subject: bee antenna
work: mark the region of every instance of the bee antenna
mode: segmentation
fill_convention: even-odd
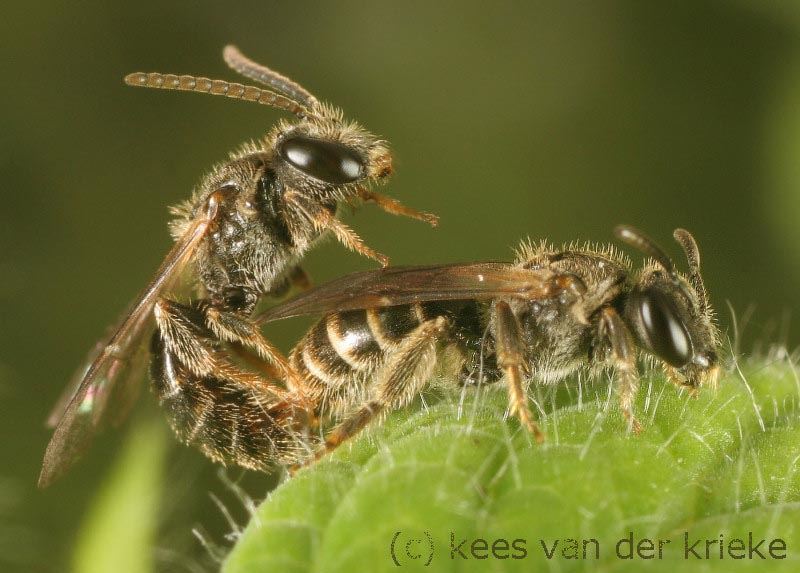
[[[263,65],[254,62],[241,53],[235,45],[227,45],[223,50],[223,58],[229,67],[238,73],[252,80],[270,87],[281,93],[286,95],[293,100],[302,104],[311,111],[320,105],[318,99],[296,82]]]
[[[641,231],[631,226],[625,225],[618,225],[614,230],[615,236],[620,240],[639,250],[656,261],[668,273],[677,281],[677,278],[672,261],[656,243]]]
[[[707,292],[700,271],[700,263],[701,259],[698,245],[692,234],[688,231],[682,228],[674,229],[673,235],[674,239],[680,244],[684,252],[688,262],[690,272],[689,277],[690,282],[700,298],[704,308],[708,306],[708,301]]]
[[[125,83],[130,86],[204,93],[253,102],[285,110],[296,115],[301,118],[308,116],[310,112],[307,107],[288,97],[261,88],[224,81],[188,75],[181,75],[137,72],[126,75],[124,79]]]

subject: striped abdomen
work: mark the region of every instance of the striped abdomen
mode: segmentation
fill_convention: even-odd
[[[314,325],[293,349],[288,360],[305,384],[303,390],[307,398],[317,405],[317,413],[340,414],[362,401],[367,395],[369,381],[410,333],[424,322],[445,315],[450,321],[448,340],[457,342],[465,338],[480,338],[481,329],[476,304],[468,301],[455,301],[443,303],[429,302],[374,309],[347,311],[327,315]]]
[[[213,372],[202,377],[183,364],[178,356],[169,350],[162,339],[163,333],[156,329],[151,346],[152,355],[150,368],[152,384],[172,428],[182,442],[196,446],[208,457],[219,462],[264,471],[278,463],[291,463],[297,459],[301,448],[294,426],[295,408],[286,400],[285,391],[272,386],[257,375],[245,372],[222,360]]]

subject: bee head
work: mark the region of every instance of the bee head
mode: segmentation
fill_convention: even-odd
[[[672,262],[660,247],[640,231],[627,226],[619,226],[615,231],[617,237],[650,256],[654,260],[641,271],[626,303],[624,314],[640,346],[661,361],[668,375],[679,384],[695,389],[702,385],[715,385],[719,374],[719,335],[700,270],[700,256],[698,246],[692,235],[684,229],[675,229],[673,236],[683,249],[689,266],[689,273],[684,275],[676,271]]]

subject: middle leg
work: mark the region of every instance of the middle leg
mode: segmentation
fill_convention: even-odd
[[[503,301],[497,301],[494,305],[494,331],[498,366],[502,369],[507,379],[511,414],[517,416],[521,422],[533,435],[537,443],[542,443],[544,439],[544,434],[538,425],[533,419],[529,408],[527,395],[523,386],[524,370],[524,358],[522,340],[522,330],[520,324],[509,305]]]
[[[638,388],[638,372],[636,366],[636,355],[630,332],[617,312],[612,307],[606,307],[601,310],[600,331],[600,338],[608,341],[611,347],[612,357],[616,370],[620,407],[631,431],[638,434],[641,430],[641,426],[633,413],[633,404]]]

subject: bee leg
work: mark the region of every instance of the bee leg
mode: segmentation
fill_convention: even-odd
[[[300,265],[295,265],[290,271],[285,278],[267,292],[268,296],[275,298],[280,298],[284,296],[293,288],[303,291],[307,290],[312,286],[312,282],[309,276]]]
[[[202,312],[197,304],[184,305],[165,298],[161,298],[154,304],[154,313],[159,337],[163,344],[166,352],[173,356],[187,369],[197,376],[210,376],[217,366],[215,353],[210,346],[211,333],[205,327]]]
[[[533,419],[529,408],[527,395],[523,386],[524,368],[522,336],[522,330],[518,320],[508,304],[502,300],[494,303],[494,328],[497,362],[507,378],[511,414],[517,416],[522,424],[532,433],[537,443],[542,443],[544,439],[544,434]]]
[[[317,230],[321,232],[330,230],[338,241],[347,248],[354,251],[363,256],[378,261],[384,268],[390,263],[388,257],[368,247],[358,235],[349,227],[337,219],[333,213],[321,206],[306,202],[296,193],[287,193],[284,197],[285,201],[303,213]]]
[[[434,214],[420,211],[406,206],[395,199],[362,187],[358,191],[358,195],[363,201],[375,203],[381,209],[386,212],[394,215],[407,217],[419,220],[427,223],[434,227],[438,226],[439,217]]]
[[[150,369],[153,388],[172,428],[181,442],[195,445],[207,456],[216,462],[234,463],[243,467],[264,471],[271,469],[275,463],[291,463],[300,457],[305,448],[297,428],[302,419],[302,407],[295,403],[291,393],[256,374],[240,370],[221,356],[211,353],[213,365],[207,373],[196,372],[197,361],[186,363],[174,349],[177,345],[200,344],[200,339],[193,340],[177,330],[165,330],[159,327],[153,336],[151,347],[152,355]],[[173,308],[174,316],[179,316],[179,311]]]
[[[276,365],[265,360],[255,355],[250,351],[240,342],[231,342],[229,347],[232,354],[252,369],[263,375],[273,379],[281,379],[283,375],[281,371]]]
[[[436,363],[436,341],[449,327],[448,321],[443,315],[424,322],[408,335],[377,374],[377,383],[371,397],[357,410],[348,416],[335,428],[327,436],[324,447],[316,456],[318,458],[335,449],[343,442],[357,433],[376,417],[384,414],[387,410],[398,409],[406,406],[427,383]]]
[[[633,410],[633,404],[638,388],[639,378],[636,366],[636,354],[629,330],[616,311],[610,307],[604,307],[601,312],[600,329],[600,338],[608,341],[611,347],[614,365],[616,369],[617,385],[621,409],[631,431],[638,434],[641,430],[641,425],[635,417]]]
[[[300,265],[295,265],[288,274],[288,279],[291,287],[304,291],[309,289],[313,285],[311,278],[305,270]]]
[[[459,382],[460,386],[473,386],[497,383],[502,379],[503,373],[497,363],[497,356],[493,351],[477,356],[464,357],[464,361],[459,373]]]
[[[275,365],[283,378],[291,387],[298,387],[300,383],[300,377],[290,365],[288,359],[271,343],[263,336],[259,328],[252,320],[237,313],[225,311],[213,305],[208,305],[205,311],[206,327],[213,332],[216,337],[227,342],[240,344],[255,351],[261,359],[269,362]]]
[[[220,339],[253,347],[242,330],[234,331],[237,322],[233,319],[243,320],[233,313],[222,312],[209,306],[206,301],[196,301],[187,305],[175,302],[162,297],[155,303],[154,312],[160,337],[167,351],[171,353],[181,365],[198,376],[218,375],[222,368],[230,370],[229,375],[235,378],[239,369],[233,367],[214,346],[214,339]],[[218,314],[224,318],[216,321],[212,319]],[[267,384],[272,388],[281,388],[271,382]],[[230,338],[223,335],[226,327]],[[249,373],[246,377],[248,381],[254,378]],[[267,383],[267,379],[260,377],[263,383]],[[279,369],[281,365],[273,360]]]

